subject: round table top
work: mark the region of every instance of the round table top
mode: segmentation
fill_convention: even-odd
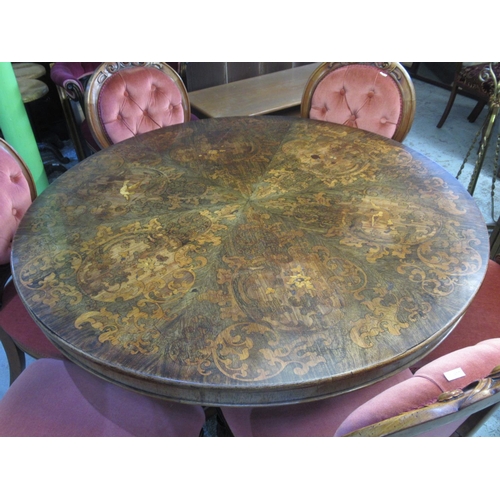
[[[14,63],[12,64],[15,75],[17,79],[21,79],[25,78],[30,79],[36,79],[41,77],[45,75],[46,71],[45,67],[41,64],[29,62],[24,62],[22,63]]]
[[[23,301],[47,336],[70,358],[93,373],[132,389],[178,401],[208,405],[275,405],[318,399],[366,386],[399,371],[421,358],[442,340],[465,311],[484,278],[488,257],[488,233],[482,216],[466,189],[440,166],[407,147],[374,134],[334,124],[297,118],[257,117],[201,120],[148,133],[102,150],[65,173],[38,197],[23,219],[14,240],[12,258],[14,280]]]

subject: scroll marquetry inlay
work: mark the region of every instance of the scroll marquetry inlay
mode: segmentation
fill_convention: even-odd
[[[14,242],[13,262],[16,283],[27,306],[52,341],[78,363],[100,375],[138,390],[177,400],[210,404],[272,404],[325,397],[371,383],[407,366],[433,348],[443,338],[465,310],[483,280],[488,256],[488,234],[480,213],[465,189],[438,165],[398,143],[359,130],[312,120],[263,117],[202,120],[145,134],[106,149],[86,159],[51,185],[35,202],[23,220]]]

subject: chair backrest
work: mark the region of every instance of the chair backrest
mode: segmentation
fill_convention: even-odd
[[[480,342],[474,346],[464,348],[451,353],[431,362],[418,370],[413,377],[386,390],[352,412],[338,428],[336,436],[413,436],[417,435],[436,436],[450,436],[468,416],[485,408],[497,404],[500,400],[500,337]]]
[[[35,184],[30,172],[25,163],[15,150],[4,140],[0,138],[0,265],[6,264],[10,262],[10,256],[13,237],[18,227],[20,221],[36,196],[36,189]]]
[[[301,117],[332,122],[358,128],[384,136],[401,142],[408,133],[413,122],[416,104],[415,90],[409,75],[402,65],[396,62],[379,63],[365,62],[332,62],[321,64],[312,74],[304,90],[301,105]]]
[[[136,63],[107,62],[101,64],[94,72],[89,81],[85,96],[85,107],[90,129],[97,143],[103,148],[137,135],[153,130],[180,123],[190,121],[190,105],[187,91],[179,75],[168,64],[160,62]]]

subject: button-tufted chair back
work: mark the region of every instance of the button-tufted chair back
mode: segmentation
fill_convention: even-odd
[[[18,227],[20,221],[33,200],[36,196],[36,188],[32,177],[24,162],[11,146],[0,138],[0,265],[9,263],[13,237]]]
[[[413,122],[415,110],[415,91],[409,75],[399,63],[323,63],[312,74],[306,86],[301,103],[301,117],[342,124],[372,132],[401,142],[408,133]]]
[[[95,71],[88,84],[85,96],[85,105],[91,132],[98,144],[103,148],[132,137],[149,131],[185,122],[190,120],[190,107],[188,95],[180,76],[166,63],[102,63]]]

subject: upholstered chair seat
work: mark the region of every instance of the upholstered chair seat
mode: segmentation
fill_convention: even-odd
[[[415,110],[415,92],[409,76],[404,68],[397,63],[387,63],[387,65],[378,65],[374,63],[323,63],[312,74],[305,89],[301,106],[302,117],[336,123],[358,128],[400,141],[404,139],[412,124]]]
[[[395,385],[412,377],[411,371],[407,369],[394,376],[353,392],[317,401],[288,405],[268,407],[221,407],[222,414],[233,435],[237,437],[330,437],[334,435],[340,425],[355,409],[381,392]]]
[[[170,402],[142,395],[102,380],[68,361],[49,359],[39,359],[30,364],[9,388],[0,402],[0,436],[39,437],[126,437],[130,436],[153,437],[177,436],[182,437],[198,437],[205,420],[205,413],[201,407]]]

